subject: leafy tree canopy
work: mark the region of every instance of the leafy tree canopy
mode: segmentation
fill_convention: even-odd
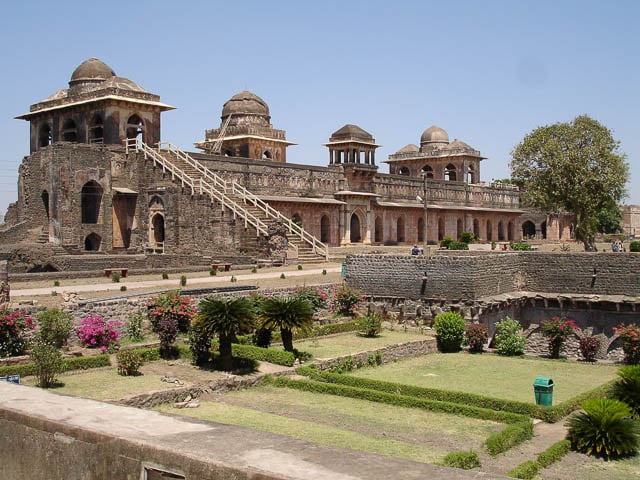
[[[629,175],[629,168],[625,160],[625,155],[619,152],[619,142],[614,139],[609,129],[588,116],[582,114],[569,123],[560,123],[539,127],[527,135],[513,151],[510,165],[513,180],[523,186],[524,202],[551,212],[567,211],[575,215],[575,238],[583,242],[587,251],[595,250],[594,235],[599,226],[599,218],[603,211],[611,211],[612,206],[616,206],[626,194],[625,186]]]

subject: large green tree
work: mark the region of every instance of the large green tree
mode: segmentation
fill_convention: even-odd
[[[246,334],[253,330],[255,313],[253,305],[250,300],[245,297],[240,297],[233,299],[228,299],[221,297],[209,297],[202,300],[198,306],[198,313],[194,322],[193,327],[206,334],[212,336],[217,333],[219,338],[219,351],[223,370],[229,371],[233,369],[232,342],[237,335]]]
[[[598,228],[600,214],[618,204],[626,194],[625,186],[628,180],[629,168],[625,160],[625,155],[619,152],[619,142],[614,139],[610,130],[587,115],[577,116],[571,123],[559,123],[540,127],[529,133],[513,151],[510,165],[513,179],[523,186],[523,195],[525,203],[554,213],[564,211],[575,214],[575,238],[584,243],[586,252],[595,250],[594,235]]]

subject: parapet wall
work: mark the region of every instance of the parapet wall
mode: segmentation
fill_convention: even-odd
[[[428,259],[423,256],[395,255],[352,255],[347,257],[347,283],[368,295],[417,299],[439,299],[449,301],[462,301],[520,291],[577,294],[640,296],[640,282],[637,277],[640,270],[640,254],[630,253],[568,253],[520,252],[454,255],[450,252],[445,255],[435,255]]]

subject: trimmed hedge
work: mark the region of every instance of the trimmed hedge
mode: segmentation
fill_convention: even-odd
[[[508,426],[500,432],[495,434],[492,434],[486,439],[485,444],[488,453],[493,456],[503,453],[515,446],[523,442],[532,438],[533,434],[533,422],[528,418],[526,421],[522,421]]]
[[[527,461],[519,465],[506,474],[511,477],[526,480],[532,480],[538,473],[540,469],[545,468],[562,459],[571,449],[571,442],[566,439],[555,443],[546,450],[540,453],[535,461]]]
[[[359,330],[359,322],[356,320],[345,321],[345,322],[320,325],[313,325],[309,328],[303,329],[297,329],[294,332],[294,340],[310,338],[317,336],[324,336],[341,333],[353,332]],[[280,331],[274,330],[272,334],[272,343],[281,343]]]
[[[81,357],[75,357],[67,358],[62,360],[62,372],[77,370],[83,370],[102,367],[111,365],[108,354],[102,354],[100,355]],[[26,363],[28,364],[23,364],[0,367],[0,376],[16,375],[27,376],[36,375],[36,367],[35,363]]]
[[[430,411],[445,413],[511,424],[517,424],[529,419],[521,415],[471,406],[458,403],[446,402],[374,390],[311,380],[296,380],[284,377],[277,377],[272,379],[273,385],[306,391],[354,398],[392,405],[410,408],[417,408]]]
[[[285,366],[293,366],[295,361],[295,355],[291,352],[283,350],[269,349],[249,345],[239,344],[232,344],[232,353],[234,356],[259,361],[263,361]]]
[[[547,407],[530,403],[494,398],[470,393],[449,391],[394,383],[384,381],[367,379],[323,371],[307,366],[297,368],[297,373],[311,378],[317,381],[332,383],[405,395],[439,401],[465,404],[481,408],[504,411],[540,419],[548,423],[554,423],[565,417],[573,411],[578,409],[580,404],[587,399],[603,396],[611,387],[613,381],[579,395],[567,401],[552,407]]]

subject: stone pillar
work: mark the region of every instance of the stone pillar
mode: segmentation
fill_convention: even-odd
[[[372,236],[371,232],[375,227],[372,228],[371,202],[369,201],[367,204],[365,223],[366,227],[364,233],[363,244],[367,245],[371,245],[372,241]]]

